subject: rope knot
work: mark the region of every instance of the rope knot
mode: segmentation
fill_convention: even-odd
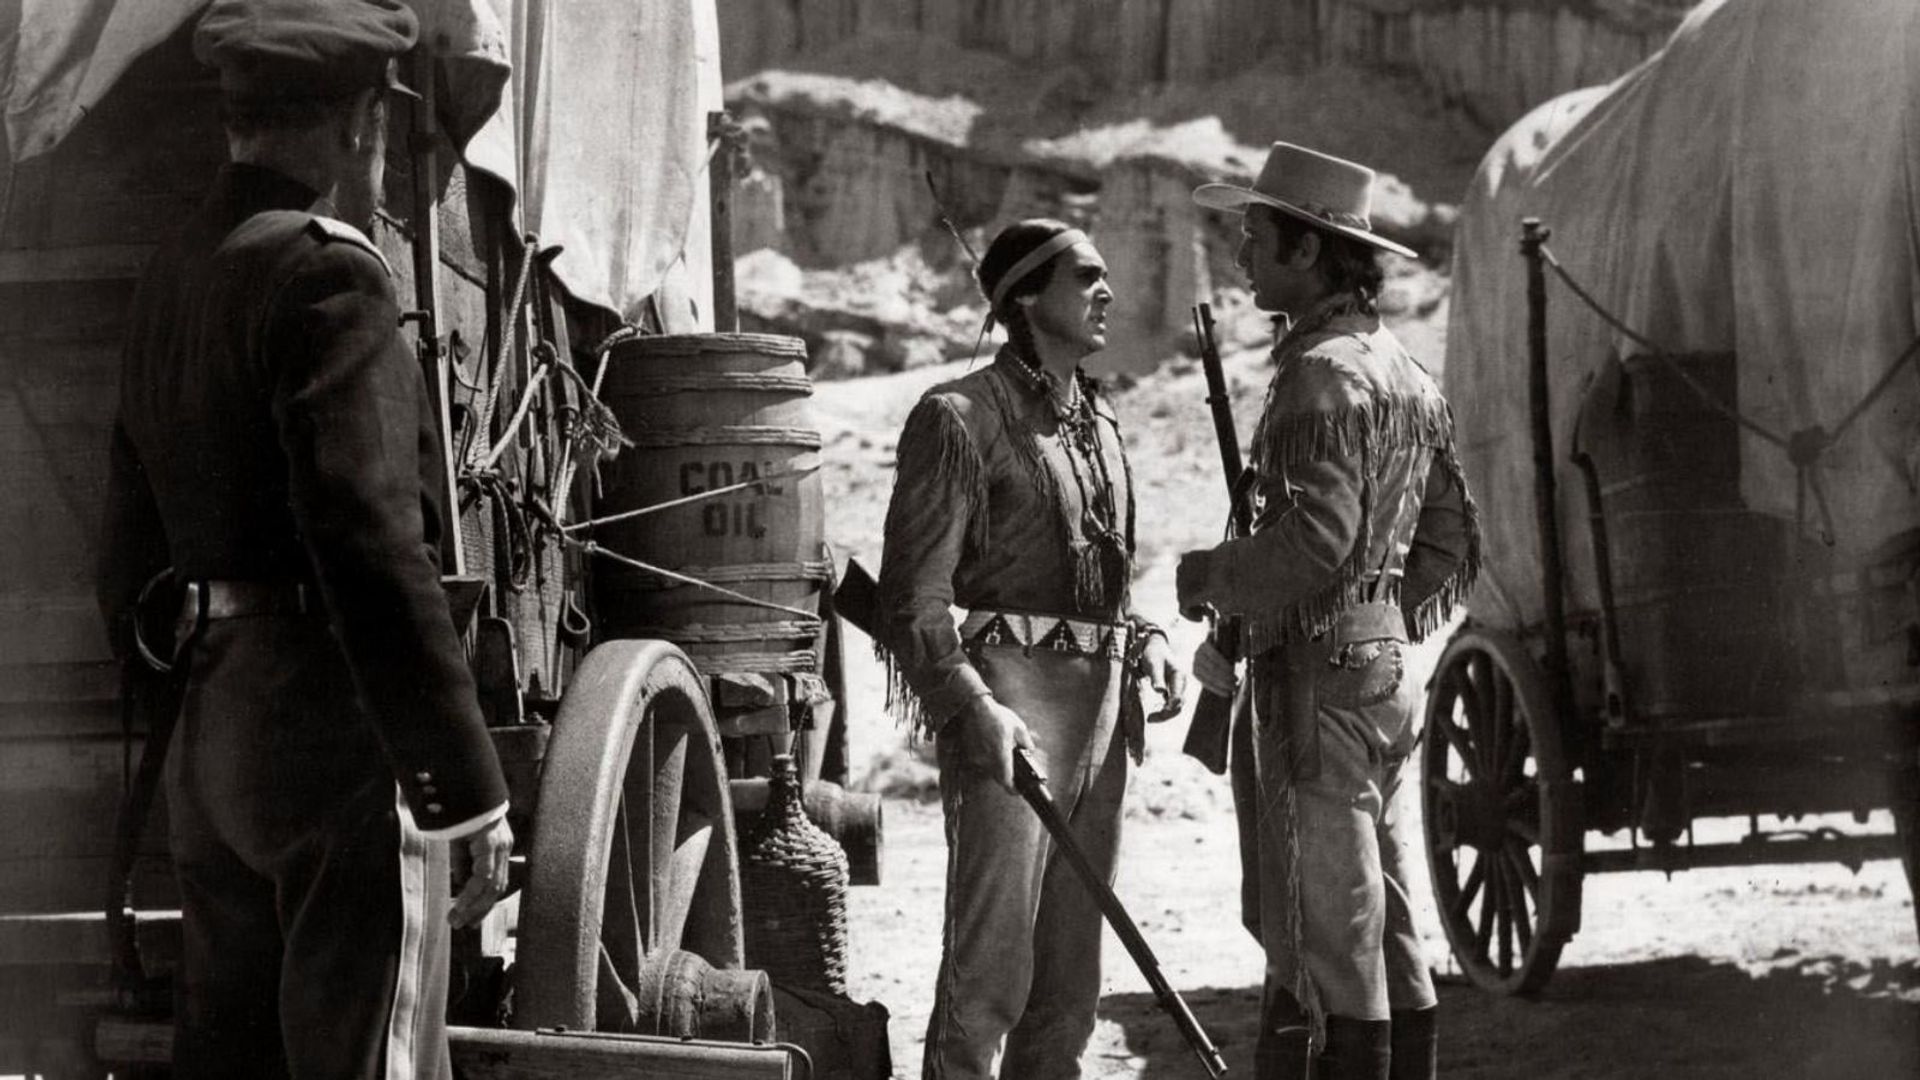
[[[1827,431],[1819,424],[1792,432],[1787,441],[1787,454],[1791,462],[1799,469],[1806,469],[1816,465],[1825,451],[1831,444],[1832,440]]]

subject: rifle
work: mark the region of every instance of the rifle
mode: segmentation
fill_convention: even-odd
[[[1014,749],[1015,787],[1033,809],[1084,883],[1147,980],[1162,1008],[1171,1015],[1186,1041],[1200,1059],[1211,1077],[1218,1078],[1226,1072],[1225,1062],[1178,992],[1171,987],[1151,950],[1116,895],[1087,860],[1047,788],[1047,778],[1037,769],[1024,749]],[[840,616],[870,636],[875,633],[877,586],[869,572],[856,560],[851,560],[833,597],[833,607]]]
[[[1203,301],[1192,309],[1210,407],[1229,495],[1234,535],[1245,536],[1251,531],[1250,511],[1239,490],[1242,463],[1230,401],[1214,331],[1210,305]],[[1232,706],[1231,699],[1204,689],[1197,703],[1182,750],[1217,775],[1225,772],[1227,766]],[[1230,661],[1238,660],[1239,638],[1237,619],[1219,618],[1209,636],[1212,646]]]
[[[1120,901],[1082,852],[1047,787],[1047,777],[1038,770],[1025,748],[1014,749],[1015,787],[1031,806],[1093,897],[1149,984],[1159,1005],[1169,1014],[1211,1078],[1219,1078],[1228,1071],[1224,1060],[1179,993],[1169,984],[1152,951]]]

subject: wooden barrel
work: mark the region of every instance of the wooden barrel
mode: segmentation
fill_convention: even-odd
[[[1793,523],[1746,509],[1740,494],[1738,427],[1733,420],[1707,403],[1666,364],[1649,356],[1628,357],[1618,407],[1591,431],[1590,445],[1600,474],[1624,659],[1636,709],[1642,717],[1763,716],[1791,709],[1818,678],[1802,628],[1797,597],[1803,592],[1808,543],[1795,535]],[[1689,354],[1674,362],[1720,402],[1736,402],[1737,363],[1733,354]]]
[[[815,671],[820,592],[831,571],[825,544],[818,433],[811,418],[805,344],[795,337],[735,333],[640,337],[613,348],[602,394],[633,443],[605,472],[595,518],[672,503],[659,510],[597,527],[593,539],[614,554],[647,565],[646,570],[610,557],[594,566],[594,599],[604,638],[664,638],[682,647],[705,672],[782,673]]]

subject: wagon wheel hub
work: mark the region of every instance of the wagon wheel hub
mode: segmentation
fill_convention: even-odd
[[[1498,853],[1516,836],[1538,831],[1529,827],[1537,818],[1537,799],[1531,786],[1511,789],[1487,781],[1477,781],[1464,784],[1443,780],[1434,783],[1435,835],[1448,848],[1470,847],[1482,852]]]

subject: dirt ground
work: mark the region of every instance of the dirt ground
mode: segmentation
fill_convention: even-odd
[[[1451,1077],[1920,1077],[1920,958],[1911,899],[1897,863],[1879,861],[1854,873],[1838,866],[1786,866],[1591,876],[1585,883],[1582,929],[1565,950],[1559,972],[1536,1000],[1496,999],[1469,986],[1447,954],[1423,879],[1427,952],[1440,981],[1443,1013],[1442,1074]],[[1184,716],[1153,730],[1146,763],[1133,775],[1118,892],[1235,1074],[1249,1076],[1261,970],[1259,953],[1238,923],[1236,838],[1225,783],[1178,753]],[[880,675],[856,630],[849,638],[849,702],[857,784],[888,793],[883,885],[852,890],[853,995],[887,1004],[896,1076],[916,1076],[939,951],[945,849],[932,772],[883,713]],[[1116,395],[1137,476],[1141,551],[1135,595],[1144,613],[1174,624],[1172,575],[1179,552],[1217,537],[1225,509],[1198,367],[1178,359]],[[839,553],[878,566],[881,520],[892,481],[893,438],[922,389],[965,368],[963,364],[820,386],[816,400],[826,444],[829,531]],[[1084,1070],[1100,1080],[1204,1076],[1115,938],[1108,933],[1105,995]],[[1243,432],[1257,409],[1268,371],[1257,349],[1227,358]],[[1445,320],[1444,302],[1401,328],[1419,356],[1439,357]],[[1705,822],[1699,841],[1733,839],[1745,822]],[[1199,627],[1175,625],[1174,641],[1184,656],[1199,639]],[[1429,671],[1437,647],[1421,654]]]

